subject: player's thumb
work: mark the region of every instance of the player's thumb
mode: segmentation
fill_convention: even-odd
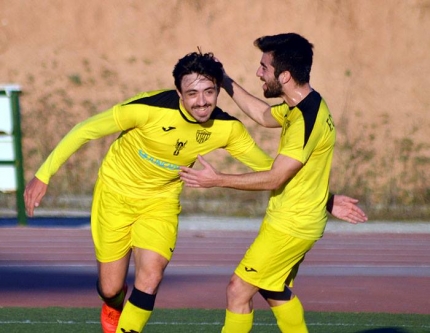
[[[206,167],[210,165],[209,164],[201,155],[198,155],[198,159],[201,164]]]

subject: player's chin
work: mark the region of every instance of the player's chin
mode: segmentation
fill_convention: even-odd
[[[199,116],[197,119],[197,120],[199,123],[203,123],[207,122],[210,118],[210,113],[209,115]]]

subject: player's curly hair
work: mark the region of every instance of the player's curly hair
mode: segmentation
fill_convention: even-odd
[[[212,81],[214,81],[219,90],[222,84],[224,73],[223,67],[221,63],[215,59],[213,53],[202,53],[199,48],[199,52],[193,52],[188,54],[182,58],[178,60],[177,64],[174,67],[173,72],[174,82],[177,89],[181,92],[181,86],[182,78],[186,75],[195,73],[203,76]]]

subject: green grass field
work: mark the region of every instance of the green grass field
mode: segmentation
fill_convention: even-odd
[[[17,333],[31,332],[36,333],[62,333],[75,332],[84,333],[101,332],[99,321],[99,309],[95,308],[0,308],[0,332]],[[310,333],[421,333],[430,332],[430,315],[406,314],[343,313],[325,313],[307,312],[306,317]],[[202,332],[207,333],[220,332],[224,318],[224,310],[181,309],[177,310],[156,309],[144,333],[179,333]],[[279,332],[272,314],[269,310],[257,310],[254,317],[254,327],[252,332],[269,333]]]

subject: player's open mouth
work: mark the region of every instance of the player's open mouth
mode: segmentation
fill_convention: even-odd
[[[205,113],[207,113],[210,109],[210,105],[206,105],[202,107],[194,107],[193,110],[198,113],[200,114]]]

